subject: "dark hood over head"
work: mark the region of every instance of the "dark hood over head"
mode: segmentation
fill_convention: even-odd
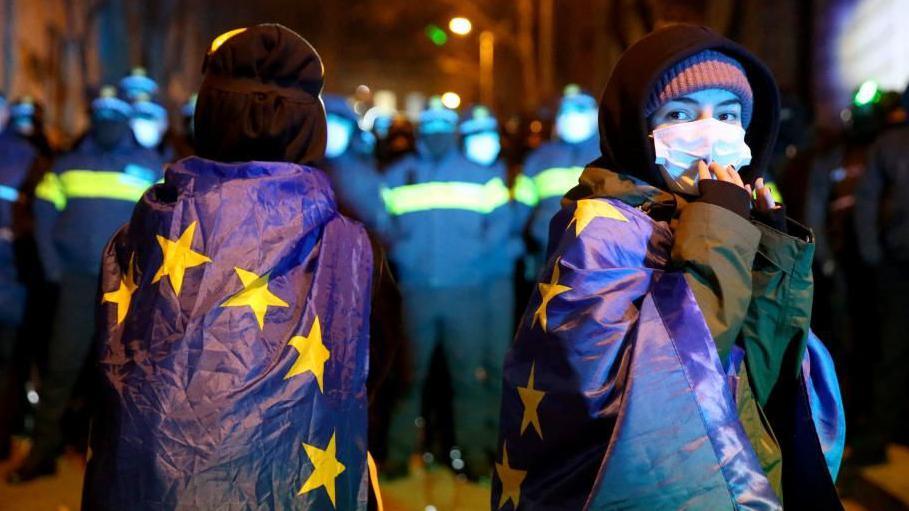
[[[296,163],[315,162],[323,157],[326,143],[326,124],[324,108],[320,98],[324,77],[322,61],[314,48],[298,34],[280,24],[262,24],[227,33],[214,41],[203,65],[204,79],[199,91],[194,120],[197,152],[201,157],[224,162],[263,161],[282,161]]]
[[[754,110],[752,122],[747,129],[746,142],[752,151],[752,163],[741,170],[744,179],[748,182],[763,175],[771,157],[778,131],[779,105],[779,94],[775,80],[764,64],[744,48],[705,27],[685,24],[677,24],[655,31],[634,44],[622,55],[614,68],[601,98],[599,117],[600,142],[602,157],[596,164],[643,180],[658,187],[665,187],[656,163],[653,145],[649,137],[648,123],[644,113],[646,102],[654,84],[667,69],[679,61],[709,48],[734,58],[743,66],[754,94]]]

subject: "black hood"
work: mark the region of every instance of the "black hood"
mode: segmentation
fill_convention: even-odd
[[[705,27],[683,24],[678,24],[655,31],[634,44],[621,56],[612,73],[601,98],[599,116],[600,144],[602,156],[596,165],[636,177],[655,186],[665,187],[656,163],[653,145],[649,137],[648,123],[644,113],[644,108],[654,83],[671,66],[683,59],[708,49],[716,50],[737,60],[744,68],[754,94],[754,113],[746,135],[746,142],[752,151],[752,163],[740,170],[748,183],[763,175],[770,160],[777,135],[779,122],[779,92],[773,76],[763,63],[745,49]]]
[[[278,24],[262,24],[250,27],[229,37],[207,55],[203,67],[204,79],[199,91],[194,120],[195,141],[198,155],[208,159],[225,162],[262,161],[282,161],[294,163],[312,163],[324,157],[327,130],[324,109],[320,96],[324,79],[322,61],[313,47],[298,34]]]

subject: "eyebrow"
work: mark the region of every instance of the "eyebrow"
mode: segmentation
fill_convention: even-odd
[[[690,105],[696,106],[700,104],[699,102],[693,99],[686,97],[680,97],[672,100],[669,102],[678,102]],[[720,107],[735,105],[741,105],[741,101],[736,98],[731,98],[720,103],[715,106]]]

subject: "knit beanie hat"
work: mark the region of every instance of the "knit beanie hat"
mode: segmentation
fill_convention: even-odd
[[[752,90],[743,67],[736,59],[714,50],[705,50],[680,61],[668,68],[654,84],[645,107],[645,117],[649,117],[664,104],[674,99],[693,93],[709,89],[723,89],[735,94],[742,103],[742,124],[746,129],[750,122],[753,111],[754,98]]]

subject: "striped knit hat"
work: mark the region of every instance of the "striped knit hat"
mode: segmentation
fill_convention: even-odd
[[[754,96],[744,69],[740,63],[731,57],[714,50],[705,50],[680,61],[667,69],[654,84],[645,107],[645,114],[648,118],[664,104],[672,100],[689,94],[708,89],[724,89],[736,95],[742,103],[742,124],[746,129],[749,124],[753,113]]]

